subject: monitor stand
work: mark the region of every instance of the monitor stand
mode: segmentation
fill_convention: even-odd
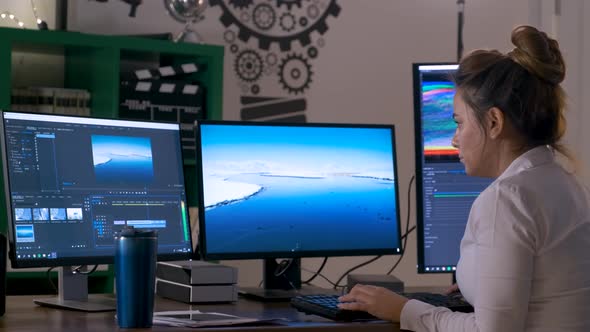
[[[33,302],[38,305],[61,309],[89,312],[95,312],[116,311],[116,299],[104,296],[94,296],[89,299],[88,292],[88,274],[74,273],[74,268],[70,266],[58,267],[58,297],[34,299]],[[86,266],[81,269],[86,269]]]
[[[323,288],[312,286],[308,286],[302,287],[301,282],[301,259],[292,259],[291,264],[285,268],[274,259],[265,259],[263,267],[263,288],[253,287],[240,287],[239,294],[244,297],[265,302],[274,302],[289,301],[293,297],[300,295],[327,294],[339,294],[337,290]],[[281,270],[285,271],[278,276],[275,275]]]

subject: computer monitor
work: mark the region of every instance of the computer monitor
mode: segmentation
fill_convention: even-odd
[[[414,63],[413,68],[413,78],[415,129],[416,182],[418,265],[418,273],[446,273],[455,271],[459,258],[459,248],[471,207],[476,197],[491,183],[491,179],[467,176],[463,164],[459,161],[458,151],[450,144],[456,128],[453,118],[453,98],[456,90],[451,76],[456,72],[458,65],[450,63]]]
[[[59,298],[35,302],[52,306],[70,306],[79,310],[98,311],[115,309],[112,301],[97,303],[88,300],[87,277],[71,266],[114,263],[114,234],[125,226],[158,231],[158,260],[190,259],[192,251],[189,221],[187,215],[179,125],[168,123],[144,122],[42,114],[33,114],[4,111],[0,113],[0,140],[11,262],[13,268],[34,267],[65,267],[59,270]]]
[[[199,184],[199,222],[200,228],[199,247],[206,260],[264,259],[263,289],[242,289],[243,294],[263,298],[267,297],[286,298],[301,291],[300,257],[317,257],[400,254],[402,250],[400,242],[400,221],[394,125],[313,124],[309,123],[290,124],[263,122],[215,121],[199,121],[196,126],[197,156],[197,169]],[[277,265],[275,258],[293,258],[289,272],[280,274],[286,266]],[[281,291],[294,289],[298,292]]]

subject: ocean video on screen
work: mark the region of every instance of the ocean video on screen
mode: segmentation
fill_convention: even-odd
[[[95,175],[98,182],[107,183],[148,183],[152,181],[154,175],[153,166],[151,140],[146,137],[92,135],[92,146]]]
[[[397,223],[392,134],[388,128],[351,128],[226,125],[205,125],[201,125],[201,141],[205,214],[206,245],[208,253],[234,253],[279,252],[397,248]]]
[[[35,242],[34,230],[33,225],[17,225],[15,226],[16,230],[16,241],[19,242]]]
[[[458,151],[451,144],[456,127],[452,117],[453,111],[453,100],[455,93],[455,88],[452,82],[448,81],[423,81],[422,86],[422,119],[424,147],[424,153],[426,157],[443,155],[450,156],[458,156]]]

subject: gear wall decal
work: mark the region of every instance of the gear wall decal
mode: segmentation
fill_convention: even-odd
[[[229,0],[229,4],[239,9],[247,9],[253,2],[253,0]]]
[[[209,0],[210,6],[221,8],[220,22],[225,27],[224,40],[230,48],[230,53],[226,53],[231,59],[238,86],[243,95],[240,99],[242,107],[241,116],[243,120],[292,121],[302,122],[306,121],[305,112],[307,103],[304,98],[305,92],[310,89],[314,73],[312,61],[320,55],[320,49],[326,45],[325,33],[329,30],[329,20],[337,18],[342,10],[336,0]],[[288,95],[284,97],[271,97],[259,96],[265,88],[270,89],[280,89]]]
[[[292,54],[283,59],[280,66],[279,80],[283,87],[291,93],[296,94],[302,93],[306,89],[308,88],[311,81],[312,72],[311,71],[311,67],[307,61],[302,55]]]
[[[239,78],[247,82],[256,82],[262,73],[263,69],[263,61],[261,57],[255,51],[251,50],[244,50],[238,54],[235,60],[234,67],[235,71]]]
[[[279,7],[284,4],[286,5],[289,10],[290,10],[293,5],[297,5],[297,7],[301,8],[302,2],[302,0],[277,0],[277,4]]]

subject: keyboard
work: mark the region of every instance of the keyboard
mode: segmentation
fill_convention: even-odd
[[[378,319],[376,317],[366,312],[360,311],[344,310],[337,307],[339,295],[305,295],[293,297],[290,304],[298,310],[307,314],[312,314],[333,320],[338,321],[372,320]]]
[[[344,310],[337,307],[338,303],[338,295],[323,295],[306,295],[293,297],[290,304],[299,311],[309,314],[313,314],[333,320],[338,321],[373,320],[378,318],[368,313],[361,311]],[[448,308],[453,311],[460,312],[473,312],[473,308],[459,293],[447,295],[433,293],[419,292],[412,292],[410,293],[399,293],[403,296],[431,304],[435,306],[440,306]]]
[[[462,312],[469,313],[474,311],[474,308],[464,299],[460,293],[454,293],[447,295],[435,293],[421,292],[410,292],[408,293],[400,293],[400,295],[404,296],[410,299],[418,300],[435,306],[444,307],[456,312]]]

